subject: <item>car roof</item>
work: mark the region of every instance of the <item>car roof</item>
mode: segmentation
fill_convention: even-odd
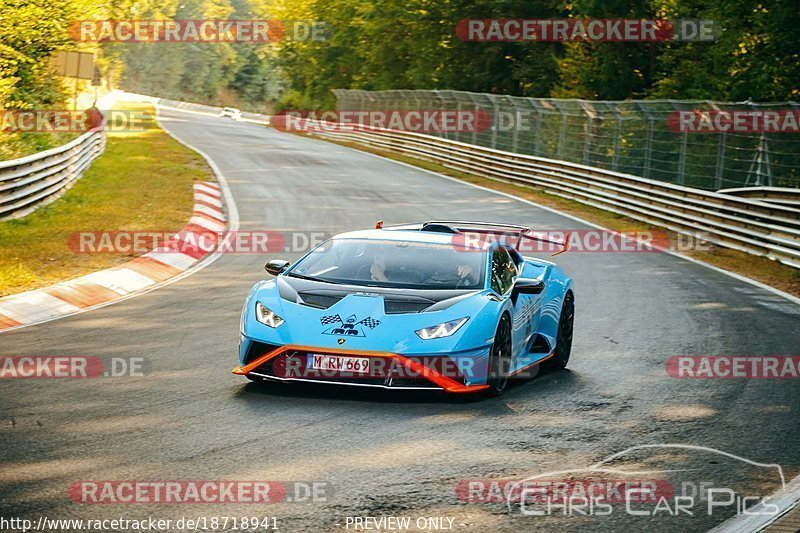
[[[332,238],[339,239],[353,239],[376,240],[403,242],[409,242],[433,244],[438,244],[457,245],[453,238],[455,234],[435,231],[424,231],[409,229],[392,229],[383,229],[359,230],[336,235]],[[490,239],[481,241],[481,247],[487,251],[497,246],[497,243]]]

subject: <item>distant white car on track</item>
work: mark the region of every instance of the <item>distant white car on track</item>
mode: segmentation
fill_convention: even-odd
[[[219,116],[222,117],[226,117],[231,118],[235,120],[239,120],[241,116],[241,113],[239,109],[229,107],[225,107],[220,111]]]

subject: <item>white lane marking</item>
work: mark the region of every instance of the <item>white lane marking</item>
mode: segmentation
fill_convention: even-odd
[[[230,120],[224,117],[219,117],[219,114],[215,112],[201,111],[182,108],[174,107],[162,104],[157,102],[153,102],[154,107],[158,108],[169,109],[169,110],[176,111],[193,114]],[[158,123],[158,117],[157,120]]]
[[[194,224],[206,229],[212,232],[220,233],[224,232],[225,228],[225,224],[221,223],[216,223],[202,217],[194,216],[189,219],[189,224]]]
[[[198,182],[193,185],[195,190],[216,198],[220,198],[221,194],[219,187],[214,184],[203,182]]]
[[[200,213],[207,215],[223,223],[224,223],[224,216],[222,211],[203,205],[195,205],[194,212],[195,214]]]
[[[0,304],[0,313],[18,322],[23,322],[46,319],[62,313],[71,313],[81,309],[41,290],[35,290],[8,297]]]
[[[127,268],[117,268],[104,270],[89,274],[81,278],[84,281],[97,284],[109,289],[121,295],[126,295],[152,285],[155,281],[139,273]]]
[[[197,259],[185,254],[178,252],[162,252],[154,251],[146,254],[144,257],[148,257],[167,265],[182,270],[186,270],[197,261]]]
[[[210,204],[219,208],[222,208],[223,205],[221,200],[217,197],[211,196],[202,192],[195,192],[195,201],[202,201]]]

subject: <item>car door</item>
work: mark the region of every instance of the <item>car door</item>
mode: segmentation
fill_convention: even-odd
[[[528,351],[534,352],[538,353],[542,351],[549,352],[547,343],[541,339],[534,344],[532,338],[539,330],[539,323],[541,318],[542,304],[544,297],[544,293],[540,294],[520,294],[518,303],[520,307],[519,311],[521,320],[525,319],[527,323],[526,345]],[[521,268],[521,278],[540,279],[544,278],[549,268],[533,264],[527,261],[523,261]]]
[[[512,299],[512,290],[515,282],[519,275],[519,268],[506,248],[500,247],[494,251],[492,258],[490,286],[493,291],[502,297],[511,299],[513,308],[512,317],[512,353],[516,357],[526,344],[531,331],[529,306],[529,295],[517,295]]]

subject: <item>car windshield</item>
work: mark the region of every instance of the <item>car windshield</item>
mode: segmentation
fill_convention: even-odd
[[[356,239],[331,239],[314,250],[288,272],[289,276],[312,279],[331,283],[418,289],[483,289],[487,252],[473,249],[468,250],[451,244],[439,244],[403,241]]]

